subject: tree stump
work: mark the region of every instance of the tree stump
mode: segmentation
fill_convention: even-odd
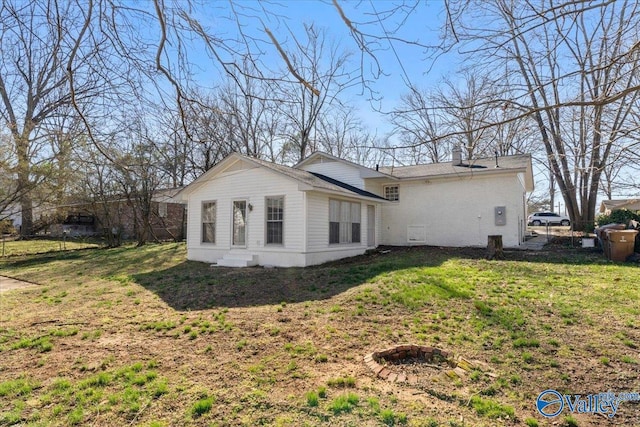
[[[488,235],[488,244],[487,248],[488,252],[487,257],[490,260],[496,259],[497,260],[503,260],[504,258],[502,235]]]

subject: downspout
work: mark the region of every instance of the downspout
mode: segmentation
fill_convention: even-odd
[[[307,193],[306,191],[302,191],[303,215],[303,231],[302,252],[305,258],[305,265],[307,265],[308,247],[308,231],[309,233],[308,226],[308,202],[306,197]]]

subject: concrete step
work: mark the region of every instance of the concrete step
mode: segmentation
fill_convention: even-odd
[[[227,253],[222,258],[218,260],[217,265],[227,267],[246,267],[253,266],[257,265],[257,256],[252,254],[234,253]]]
[[[230,252],[226,254],[225,254],[223,258],[228,259],[236,259],[250,261],[256,261],[257,259],[257,255],[249,253],[243,252]]]

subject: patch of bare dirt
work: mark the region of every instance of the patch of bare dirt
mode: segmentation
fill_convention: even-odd
[[[4,276],[0,276],[0,293],[18,289],[23,289],[38,286],[37,284],[15,279],[8,277]]]

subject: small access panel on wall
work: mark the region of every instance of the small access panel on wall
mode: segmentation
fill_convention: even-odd
[[[498,206],[494,208],[495,218],[495,225],[498,226],[502,226],[506,225],[506,207],[504,206]]]
[[[423,225],[407,225],[407,240],[409,245],[424,244],[426,243],[426,227]]]

